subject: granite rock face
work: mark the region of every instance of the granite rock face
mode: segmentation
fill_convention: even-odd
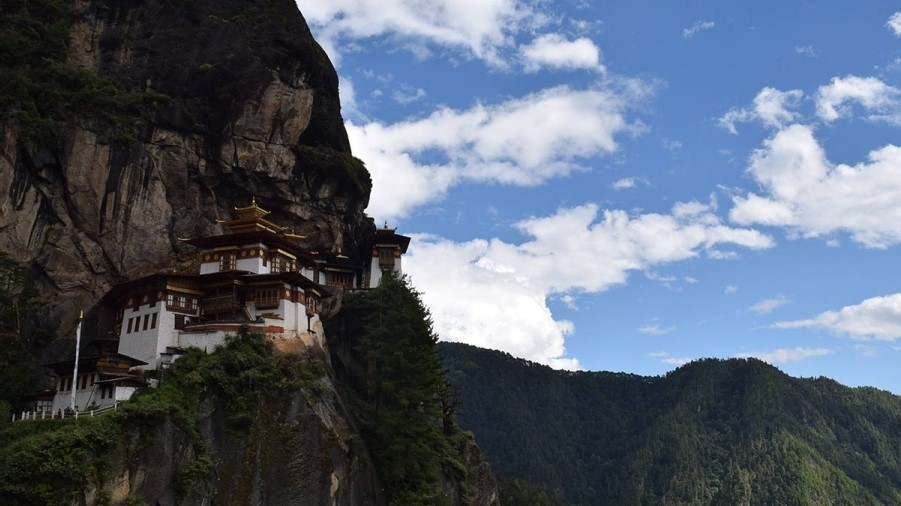
[[[229,218],[231,209],[255,196],[260,205],[273,211],[272,219],[308,237],[310,249],[329,250],[341,247],[345,254],[356,257],[374,227],[364,214],[371,182],[361,162],[352,157],[340,113],[337,74],[292,0],[195,0],[190,2],[82,0],[75,2],[77,16],[70,33],[67,62],[115,81],[123,90],[158,93],[166,97],[146,110],[134,138],[114,140],[90,121],[61,125],[62,136],[55,147],[36,147],[10,122],[0,123],[0,249],[32,267],[34,280],[53,303],[46,308],[44,317],[64,322],[59,331],[65,333],[78,308],[89,308],[112,284],[171,265],[192,252],[177,239],[219,232],[216,220]]]

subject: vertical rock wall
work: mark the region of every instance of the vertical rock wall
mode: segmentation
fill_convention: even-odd
[[[111,138],[108,126],[89,119],[61,125],[62,136],[56,147],[36,146],[28,142],[12,119],[0,124],[0,250],[33,267],[34,279],[52,302],[43,317],[71,322],[78,309],[90,307],[113,283],[176,263],[179,256],[190,254],[177,239],[217,232],[216,219],[229,218],[232,206],[246,204],[252,196],[273,212],[273,219],[307,236],[313,249],[331,249],[339,243],[348,254],[357,255],[373,226],[363,213],[371,184],[362,163],[352,158],[340,111],[337,75],[292,0],[194,0],[190,2],[78,0],[68,51],[68,62],[114,80],[124,90],[162,94],[165,98],[145,106],[133,139]]]

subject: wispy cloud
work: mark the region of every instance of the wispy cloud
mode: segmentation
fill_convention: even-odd
[[[795,348],[780,348],[772,351],[740,353],[735,355],[736,358],[756,358],[769,363],[783,363],[803,360],[808,358],[829,355],[835,352],[827,348],[807,348],[797,347]]]
[[[762,300],[750,306],[748,310],[760,314],[767,314],[784,305],[790,302],[788,298],[781,294],[780,294],[775,297]]]
[[[627,178],[623,178],[616,181],[612,184],[613,189],[617,190],[621,190],[633,188],[636,186],[636,182],[635,178],[629,177]]]
[[[724,294],[729,295],[736,293],[738,291],[738,287],[734,285],[727,285],[724,290]]]
[[[671,353],[664,351],[659,352],[653,352],[648,354],[649,356],[660,359],[661,362],[667,364],[671,365],[680,366],[689,363],[694,359],[687,357],[673,357]]]
[[[826,311],[808,319],[792,321],[783,321],[775,323],[772,327],[782,329],[805,328],[821,328],[837,334],[860,340],[878,340],[893,341],[901,338],[901,292],[891,295],[869,298],[858,304],[846,306],[836,311]]]
[[[676,330],[678,328],[674,325],[663,327],[657,324],[653,324],[651,325],[647,325],[640,327],[637,329],[640,333],[657,336],[662,336],[670,333]]]
[[[711,29],[715,27],[715,21],[696,21],[691,27],[683,29],[682,35],[684,39],[690,39],[694,37],[697,33]]]
[[[818,56],[813,46],[795,46],[794,50],[797,54],[810,57],[816,57]]]
[[[901,37],[901,11],[894,13],[889,19],[886,24],[887,28],[894,33],[895,36]]]
[[[422,88],[418,88],[415,90],[397,90],[392,96],[396,102],[402,105],[408,105],[418,101],[426,96],[426,92]]]

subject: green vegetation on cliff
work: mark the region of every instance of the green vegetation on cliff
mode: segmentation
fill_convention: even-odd
[[[0,251],[0,421],[10,419],[10,410],[15,411],[22,407],[20,403],[22,396],[32,391],[38,383],[42,372],[36,356],[51,338],[51,329],[35,327],[33,316],[42,302],[33,285],[27,282],[28,274],[27,269]]]
[[[474,432],[497,473],[538,485],[555,497],[577,504],[654,505],[673,504],[751,504],[848,505],[901,504],[901,397],[871,388],[848,388],[828,379],[795,379],[758,360],[700,360],[658,378],[615,373],[558,371],[497,352],[454,343],[442,343],[438,346],[453,383],[462,391],[459,420]]]
[[[4,77],[0,81],[0,124],[13,117],[30,142],[50,148],[58,142],[62,124],[73,122],[89,124],[108,135],[109,140],[128,140],[135,133],[143,109],[166,100],[164,95],[152,92],[128,92],[110,78],[99,76],[91,70],[78,67],[67,61],[70,32],[76,16],[69,3],[61,0],[12,0],[2,2],[0,9],[0,72]]]
[[[366,292],[345,295],[340,315],[326,323],[331,346],[337,347],[337,361],[357,364],[358,371],[345,379],[350,386],[347,392],[367,446],[379,472],[389,504],[404,505],[433,504],[439,496],[442,473],[449,473],[462,481],[466,471],[459,459],[461,443],[467,436],[455,425],[448,399],[445,372],[434,350],[437,339],[427,310],[406,279],[389,274],[382,277],[379,287]],[[342,348],[353,357],[341,356]]]
[[[40,420],[9,423],[9,419],[0,421],[0,505],[48,505],[67,504],[96,493],[90,503],[125,503],[142,504],[145,498],[133,491],[130,497],[111,498],[123,471],[134,478],[139,468],[152,468],[155,474],[170,473],[176,489],[167,493],[191,503],[188,499],[216,496],[213,486],[214,457],[209,434],[204,434],[204,419],[214,412],[222,414],[215,419],[222,425],[218,439],[242,439],[259,415],[260,408],[271,398],[289,398],[295,391],[313,397],[322,394],[318,379],[327,373],[325,364],[317,358],[273,353],[270,342],[262,336],[242,334],[229,340],[226,346],[208,355],[193,348],[169,369],[159,387],[141,392],[117,410],[95,418],[83,417],[77,420]],[[179,448],[166,462],[152,461],[154,452],[167,447]],[[231,476],[237,491],[229,495],[240,503],[244,476]]]

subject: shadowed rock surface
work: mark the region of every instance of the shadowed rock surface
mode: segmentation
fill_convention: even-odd
[[[363,212],[368,202],[371,181],[362,163],[352,157],[340,113],[337,74],[292,1],[201,0],[186,2],[92,0],[76,2],[67,51],[67,63],[111,79],[123,90],[165,96],[145,105],[125,130],[95,118],[67,120],[58,125],[60,134],[53,146],[31,143],[11,115],[0,121],[0,249],[32,267],[32,277],[51,302],[42,318],[63,323],[59,334],[68,333],[78,308],[88,308],[114,283],[178,263],[179,257],[192,252],[177,239],[218,232],[216,220],[229,218],[233,206],[246,204],[252,196],[273,212],[272,219],[308,237],[310,248],[331,250],[340,244],[346,254],[356,258],[374,228]]]

